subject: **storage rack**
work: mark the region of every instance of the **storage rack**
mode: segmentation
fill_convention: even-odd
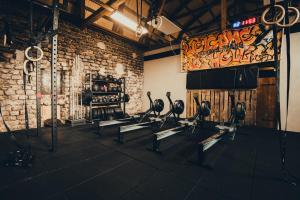
[[[120,78],[122,79],[122,83],[121,84],[115,81],[111,80],[106,80],[98,79],[98,76],[96,75],[97,79],[93,79],[92,77],[92,73],[87,73],[86,76],[85,85],[85,89],[90,89],[92,93],[92,99],[93,99],[100,96],[104,96],[109,97],[113,95],[119,96],[118,97],[119,101],[115,102],[102,102],[100,103],[91,101],[89,105],[88,106],[87,118],[90,122],[99,121],[102,119],[98,118],[94,118],[93,115],[93,109],[104,109],[120,107],[121,109],[123,105],[123,111],[124,115],[126,113],[126,109],[125,102],[123,99],[124,96],[126,91],[125,90],[126,86],[125,79],[124,77]],[[93,91],[93,84],[103,85],[107,85],[108,86],[112,84],[113,84],[117,85],[121,87],[121,91]]]

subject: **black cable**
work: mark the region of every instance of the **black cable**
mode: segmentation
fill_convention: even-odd
[[[139,22],[139,17],[138,14],[139,16],[139,11],[138,0],[136,0],[136,13],[137,21],[137,25]]]
[[[284,180],[289,183],[295,186],[297,185],[295,181],[296,180],[298,181],[299,179],[292,175],[288,169],[286,167],[286,149],[287,123],[289,94],[290,78],[290,35],[289,28],[287,28],[286,33],[287,33],[286,37],[287,59],[287,103],[286,110],[287,108],[286,119],[285,130],[282,132],[281,118],[280,113],[280,72],[278,56],[277,35],[277,29],[276,25],[272,25],[273,35],[273,39],[274,59],[274,63],[276,71],[276,104],[275,108],[276,120],[278,126],[279,140],[280,149],[281,165],[281,169],[284,175],[285,175]],[[289,13],[287,7],[288,9],[289,1],[287,0],[285,2],[284,0],[284,5],[286,12],[285,19],[285,23],[289,23]],[[275,0],[271,0],[271,11],[272,17],[274,20],[276,14],[275,9]],[[292,180],[288,177],[291,177],[295,180]]]
[[[140,2],[140,18],[139,25],[141,25],[143,16],[142,13],[143,13],[142,6],[142,0]]]

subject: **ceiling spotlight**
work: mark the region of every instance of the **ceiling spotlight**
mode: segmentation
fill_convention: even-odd
[[[162,23],[162,17],[160,16],[155,17],[153,20],[152,18],[151,24],[153,28],[158,29],[161,27]]]
[[[144,34],[148,33],[148,30],[142,26],[137,24],[138,23],[134,21],[118,11],[115,11],[109,16],[113,19],[121,24],[134,31],[139,31],[139,34],[143,35]]]

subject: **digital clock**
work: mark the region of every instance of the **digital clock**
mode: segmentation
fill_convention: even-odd
[[[255,24],[257,22],[257,18],[255,17],[251,17],[253,18],[249,18],[245,20],[239,21],[235,21],[237,22],[232,23],[232,28],[238,28],[251,25]]]

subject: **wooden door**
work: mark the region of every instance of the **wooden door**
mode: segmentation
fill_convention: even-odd
[[[258,79],[257,98],[257,104],[256,109],[257,107],[256,116],[256,122],[258,127],[274,128],[275,126],[275,114],[276,94],[276,82],[275,77],[270,77],[272,78],[260,78]]]

